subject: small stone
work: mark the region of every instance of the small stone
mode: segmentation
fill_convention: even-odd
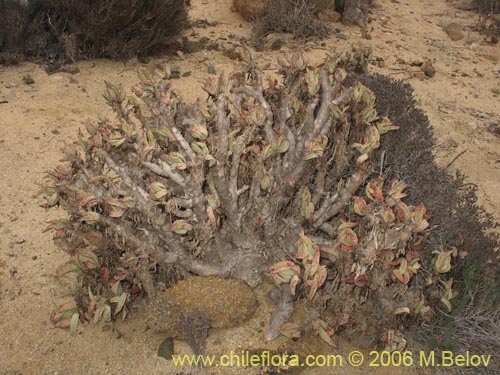
[[[316,48],[317,44],[316,43],[312,41],[307,41],[309,42],[305,42],[307,43],[305,44],[307,48],[313,49]]]
[[[435,73],[436,75],[436,70],[433,66],[431,61],[430,60],[426,60],[422,66],[421,68],[425,75],[430,78],[434,77]]]
[[[472,130],[476,130],[478,127],[477,123],[475,122],[471,122],[468,124]]]
[[[172,79],[177,79],[181,77],[181,70],[179,66],[175,65],[170,67],[170,73],[169,78]]]
[[[186,71],[188,72],[184,72],[182,75],[182,77],[187,77],[191,76],[192,72],[190,71]]]
[[[60,131],[56,129],[55,129],[51,131],[52,134],[59,135],[60,133]]]
[[[444,30],[452,41],[457,41],[463,38],[465,36],[464,35],[462,31],[463,27],[460,24],[453,22],[444,28]]]
[[[158,349],[158,356],[163,358],[167,360],[172,360],[172,356],[174,355],[174,341],[172,337],[165,339],[160,345]]]
[[[71,75],[76,74],[80,72],[80,69],[75,65],[68,65],[70,66],[65,66],[60,70],[66,73],[73,74]]]
[[[500,137],[500,124],[492,124],[487,127],[488,131],[489,131],[493,134],[499,137]]]
[[[491,90],[493,94],[500,95],[500,87],[495,87],[497,88],[492,88]]]
[[[57,72],[61,69],[62,65],[59,63],[49,64],[45,69],[46,73],[50,75]]]
[[[276,51],[281,49],[283,45],[283,41],[281,39],[277,39],[272,43],[271,48],[271,50]]]
[[[496,51],[489,51],[491,52],[484,53],[483,52],[482,57],[490,61],[496,62],[500,60],[500,52]]]
[[[367,40],[371,40],[372,38],[370,30],[366,27],[363,28],[361,33],[362,37],[363,38]]]
[[[28,85],[31,85],[35,83],[35,81],[30,74],[25,74],[22,78],[23,82]]]
[[[212,65],[208,65],[208,69],[207,69],[209,74],[216,75],[217,73],[215,67]]]
[[[265,48],[264,44],[260,41],[259,41],[255,43],[255,51],[258,52],[263,52]]]
[[[416,78],[422,81],[424,80],[426,76],[425,76],[424,72],[417,71],[412,74],[414,78]]]
[[[208,51],[218,51],[220,50],[220,46],[217,42],[213,41],[212,41],[207,44],[206,49]]]

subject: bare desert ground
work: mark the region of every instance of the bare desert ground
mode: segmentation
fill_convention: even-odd
[[[124,323],[118,323],[114,332],[99,326],[81,326],[75,338],[62,330],[54,329],[48,319],[54,298],[49,275],[64,261],[62,252],[53,245],[50,233],[44,233],[45,222],[61,213],[41,209],[37,184],[48,169],[56,165],[61,156],[61,145],[74,141],[83,122],[109,112],[101,95],[105,80],[129,86],[136,81],[136,69],[144,64],[137,61],[117,62],[97,60],[77,62],[80,72],[72,76],[67,73],[46,74],[42,67],[27,63],[10,67],[0,67],[0,101],[8,101],[0,106],[0,375],[36,375],[172,374],[186,371],[157,356],[157,348],[163,337],[146,329],[140,314],[134,314]],[[301,45],[312,62],[319,62],[326,54],[349,48],[354,43],[373,47],[373,53],[382,63],[370,65],[371,71],[407,81],[413,85],[418,104],[428,116],[439,142],[435,150],[437,164],[444,166],[460,155],[449,168],[451,174],[456,168],[467,175],[469,182],[477,185],[480,202],[497,220],[500,216],[500,138],[488,130],[489,125],[500,124],[500,47],[490,43],[475,30],[478,14],[456,8],[455,3],[442,0],[378,0],[373,13],[371,39],[365,39],[360,28],[334,24],[340,31],[325,39],[305,42],[287,41],[284,49]],[[192,41],[204,37],[219,43],[250,36],[252,26],[231,9],[231,0],[193,0],[189,16],[194,20],[209,20],[185,32]],[[207,351],[212,355],[252,348],[276,348],[284,342],[281,338],[270,345],[264,341],[264,328],[272,309],[264,297],[269,285],[257,290],[260,302],[257,314],[246,324],[237,328],[210,331]],[[166,59],[169,64],[181,66],[181,73],[192,72],[186,77],[173,82],[184,97],[190,100],[202,94],[200,81],[207,77],[209,64],[218,72],[230,69],[232,61],[219,51],[202,51],[181,56],[152,59],[148,64],[153,65]],[[361,374],[368,370],[345,367],[334,369],[305,369],[303,374]],[[457,41],[451,41],[442,28],[453,21],[463,25],[465,37]],[[420,68],[411,63],[430,59],[437,72],[432,78],[423,77]],[[258,53],[261,62],[274,62],[280,51]],[[220,369],[206,370],[215,374],[248,372],[258,373],[254,370]],[[339,352],[346,353],[354,347],[341,340]],[[23,84],[22,76],[29,73],[36,83],[30,85]],[[190,352],[185,344],[176,342],[177,353]],[[389,370],[383,368],[369,373],[387,374]],[[316,351],[328,351],[324,346]],[[394,374],[404,372],[396,368]],[[414,368],[407,373],[418,373]]]

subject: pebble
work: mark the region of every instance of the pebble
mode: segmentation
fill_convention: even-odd
[[[35,83],[35,81],[30,74],[25,74],[22,78],[23,82],[28,85],[31,85]]]
[[[434,77],[435,73],[436,75],[436,70],[433,66],[431,61],[430,60],[426,60],[422,66],[421,68],[425,75],[426,76],[430,78]]]
[[[271,48],[271,50],[276,51],[281,49],[283,45],[283,41],[281,39],[277,39],[272,43]]]
[[[462,31],[463,27],[459,24],[454,22],[447,25],[444,29],[444,30],[452,41],[456,41],[461,40],[464,36],[463,32]]]
[[[207,67],[208,73],[213,75],[217,74],[215,67],[212,65],[208,65],[208,69]]]
[[[477,123],[475,122],[471,122],[468,124],[472,130],[476,130],[478,127]]]

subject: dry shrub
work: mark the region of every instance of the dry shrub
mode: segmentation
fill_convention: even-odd
[[[187,0],[155,0],[151,1],[129,0],[62,0],[58,6],[58,12],[62,15],[69,25],[69,31],[75,39],[79,57],[85,57],[128,58],[134,56],[141,56],[159,52],[178,37],[180,32],[187,22]]]
[[[500,0],[475,0],[475,4],[478,10],[482,12],[482,13],[491,14],[495,14],[500,13]]]
[[[60,0],[15,1],[4,0],[0,1],[0,10],[4,10],[0,19],[1,24],[0,35],[0,53],[19,53],[33,61],[72,61],[76,59],[101,57],[119,59],[141,56],[162,52],[178,38],[187,21],[188,0],[153,0],[149,1],[127,0],[114,0],[110,1],[98,0]]]
[[[471,350],[475,353],[494,353],[499,346],[500,340],[499,286],[498,265],[495,259],[495,250],[498,246],[498,236],[489,234],[498,224],[477,203],[476,186],[466,182],[463,175],[452,176],[434,163],[432,152],[436,142],[428,120],[424,113],[415,107],[415,101],[412,95],[413,90],[410,85],[381,76],[357,75],[351,78],[358,80],[371,89],[377,96],[376,108],[379,113],[387,116],[400,127],[400,131],[387,134],[379,151],[379,159],[384,154],[384,174],[392,178],[403,179],[409,183],[408,198],[409,203],[426,202],[433,226],[426,249],[429,253],[438,246],[452,247],[458,243],[468,251],[468,256],[452,270],[458,294],[454,301],[454,312],[450,315],[444,314],[433,324],[420,331],[421,336],[430,346],[459,351]],[[489,373],[497,373],[496,369]]]
[[[17,56],[17,49],[16,47],[18,43],[19,34],[22,28],[23,22],[26,15],[27,8],[24,1],[20,0],[0,0],[0,64],[4,64],[8,65],[16,63],[20,60]]]
[[[500,0],[475,0],[476,9],[484,15],[480,21],[479,24],[480,29],[485,33],[493,36],[498,39],[500,36],[500,20],[499,16],[500,12]]]
[[[328,6],[328,1],[322,0],[270,0],[264,14],[256,20],[254,27],[254,34],[256,38],[261,38],[271,33],[278,32],[288,33],[292,34],[296,37],[307,37],[315,35],[322,36],[326,35],[328,30],[324,22],[320,21],[317,16],[318,11],[325,10]]]

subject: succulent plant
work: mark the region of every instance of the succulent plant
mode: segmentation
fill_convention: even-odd
[[[422,270],[421,250],[429,224],[425,207],[404,204],[406,183],[395,180],[387,182],[381,174],[374,175],[374,151],[379,148],[385,133],[398,129],[388,118],[380,117],[375,110],[375,95],[360,83],[346,86],[347,69],[358,67],[362,53],[331,56],[320,66],[310,66],[301,52],[286,53],[278,62],[279,79],[264,77],[252,49],[241,48],[241,60],[228,76],[211,77],[202,86],[208,95],[206,102],[185,103],[170,84],[168,68],[141,72],[130,96],[120,87],[107,83],[104,97],[116,115],[86,125],[87,135],[80,133],[76,143],[66,148],[63,163],[50,172],[42,189],[49,207],[62,206],[68,217],[49,223],[56,244],[72,256],[53,276],[65,295],[73,296],[77,305],[59,309],[53,316],[54,323],[72,328],[78,320],[91,321],[125,318],[131,302],[143,294],[152,299],[160,285],[192,274],[238,278],[255,287],[268,270],[278,284],[290,284],[284,295],[286,314],[274,314],[285,323],[291,309],[287,295],[304,296],[312,310],[320,311],[310,328],[333,346],[332,335],[342,327],[359,323],[363,309],[378,320],[375,325],[401,331],[410,316],[427,319],[432,312],[431,301],[440,301],[448,308],[453,297],[452,280],[444,278],[454,255],[447,250],[438,250],[433,269]],[[299,330],[288,323],[281,332],[296,338]]]

